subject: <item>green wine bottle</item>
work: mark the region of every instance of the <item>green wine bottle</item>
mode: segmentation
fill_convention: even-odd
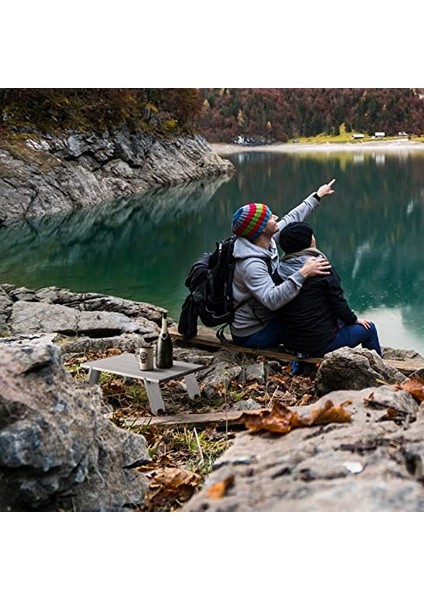
[[[161,330],[157,341],[156,350],[156,368],[163,369],[167,369],[173,367],[173,346],[171,338],[168,331],[167,312],[162,312],[162,321]]]

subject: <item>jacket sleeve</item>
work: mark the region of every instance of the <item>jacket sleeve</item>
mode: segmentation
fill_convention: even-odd
[[[305,281],[305,277],[297,271],[283,282],[279,285],[276,285],[269,273],[267,265],[265,261],[259,258],[253,257],[242,261],[241,272],[244,282],[251,295],[267,308],[272,311],[279,309],[297,296]]]
[[[315,193],[309,196],[301,203],[293,209],[278,222],[279,231],[274,235],[274,238],[277,242],[281,231],[285,227],[290,223],[299,221],[303,221],[313,212],[316,207],[320,205],[320,201],[316,198]]]
[[[327,278],[327,299],[335,315],[341,320],[348,325],[351,325],[357,322],[357,316],[350,308],[346,299],[342,288],[340,284],[340,280],[336,272],[334,270]]]

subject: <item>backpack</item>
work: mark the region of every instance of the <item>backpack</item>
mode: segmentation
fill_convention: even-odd
[[[197,322],[199,317],[203,324],[209,327],[222,326],[216,333],[217,338],[222,342],[227,341],[224,334],[225,327],[233,322],[236,310],[246,303],[250,298],[244,300],[234,307],[232,285],[236,260],[233,255],[234,244],[237,237],[233,236],[216,243],[216,249],[212,252],[205,252],[192,266],[185,281],[185,286],[191,291],[183,303],[178,325],[178,332],[183,335],[183,340],[188,340],[197,335]]]

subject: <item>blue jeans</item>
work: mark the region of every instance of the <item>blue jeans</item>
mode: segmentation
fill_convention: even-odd
[[[353,348],[362,343],[362,347],[371,350],[375,350],[381,357],[382,353],[376,328],[373,322],[369,329],[367,329],[360,324],[356,324],[348,326],[343,325],[339,330],[336,337],[320,354],[324,354],[345,346]]]
[[[322,355],[342,347],[347,346],[352,348],[360,344],[365,348],[376,351],[381,357],[382,353],[377,332],[375,325],[372,322],[370,328],[366,329],[361,324],[356,324],[348,326],[342,325],[335,339],[326,347],[318,353],[312,353],[315,355]],[[240,337],[236,336],[232,336],[235,343],[242,346],[252,348],[263,348],[275,346],[281,343],[283,327],[278,317],[273,317],[262,329],[250,336]]]
[[[262,329],[250,336],[245,336],[241,337],[232,335],[234,342],[238,345],[251,348],[264,348],[274,346],[276,346],[281,343],[283,327],[281,321],[278,317],[273,317]]]

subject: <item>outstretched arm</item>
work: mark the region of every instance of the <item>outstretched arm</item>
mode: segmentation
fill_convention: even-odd
[[[329,183],[321,185],[316,192],[307,197],[305,200],[293,209],[278,222],[279,231],[274,236],[277,242],[281,230],[290,223],[300,221],[304,221],[313,211],[319,205],[320,199],[327,195],[331,195],[335,193],[332,187],[336,180],[332,179]]]

